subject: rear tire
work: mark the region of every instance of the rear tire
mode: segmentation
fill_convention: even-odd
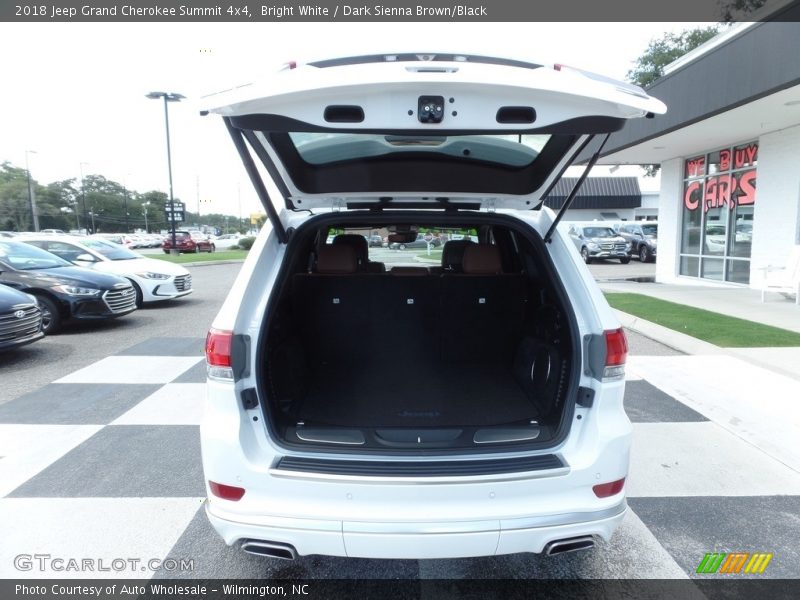
[[[583,260],[586,265],[587,263],[587,265],[591,263],[591,258],[589,255],[588,249],[585,247],[581,249],[580,253]]]
[[[37,295],[37,299],[41,308],[43,319],[43,324],[42,329],[46,335],[50,335],[56,333],[60,330],[62,322],[61,316],[56,303],[50,298],[45,296]]]
[[[209,249],[209,253],[211,253],[215,252],[216,249],[214,244],[211,244]]]
[[[649,249],[646,245],[642,245],[639,250],[639,256],[640,262],[645,263],[650,262],[651,256]]]

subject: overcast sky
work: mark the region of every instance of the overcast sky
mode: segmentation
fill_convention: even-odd
[[[199,117],[196,101],[204,94],[255,80],[289,61],[378,52],[441,51],[505,56],[547,63],[563,63],[622,79],[652,38],[698,25],[690,23],[566,23],[463,24],[431,23],[371,24],[337,23],[169,24],[1,23],[0,28],[0,54],[3,58],[0,122],[0,159],[25,167],[25,149],[37,152],[29,155],[32,176],[42,183],[79,176],[82,161],[85,174],[99,173],[139,191],[168,189],[163,110],[163,104],[143,97],[149,91],[177,92],[187,96],[187,101],[169,105],[175,194],[196,211],[198,194],[204,201],[202,211],[238,214],[240,193],[243,215],[261,209],[219,116]]]

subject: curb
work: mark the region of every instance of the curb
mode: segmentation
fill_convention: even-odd
[[[182,263],[172,263],[185,267],[190,267],[209,266],[231,264],[238,264],[243,263],[246,259],[223,259],[225,260],[211,261],[205,261]]]
[[[690,355],[728,355],[781,375],[800,381],[800,373],[795,372],[784,369],[771,363],[737,351],[735,348],[723,348],[704,341],[621,311],[614,309],[623,327],[633,331],[680,352]]]

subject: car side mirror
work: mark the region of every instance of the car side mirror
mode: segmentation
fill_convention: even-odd
[[[85,253],[83,253],[78,255],[75,259],[76,261],[85,262],[96,262],[96,260],[91,254]]]

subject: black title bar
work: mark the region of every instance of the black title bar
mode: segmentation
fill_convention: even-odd
[[[3,0],[0,4],[0,21],[19,22],[276,22],[284,21],[307,22],[401,22],[405,21],[468,22],[619,22],[680,22],[723,21],[731,12],[734,20],[748,21],[769,20],[797,21],[800,0],[766,0],[763,7],[753,12],[735,12],[736,0],[455,0],[345,0],[315,0],[309,1],[287,0],[228,0],[216,2],[205,0],[185,0],[179,3],[172,0],[81,0],[15,1]]]

